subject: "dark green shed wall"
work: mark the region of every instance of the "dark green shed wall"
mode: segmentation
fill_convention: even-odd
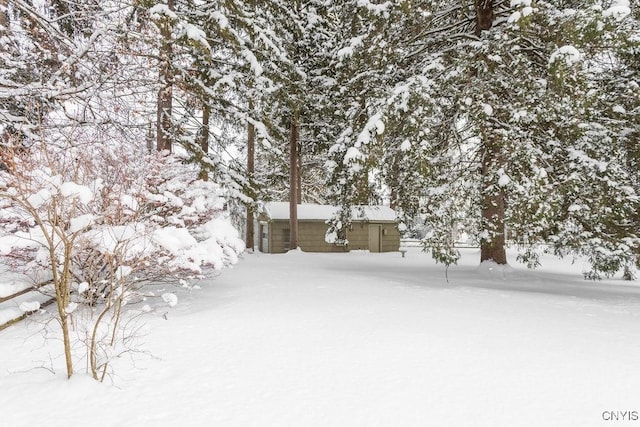
[[[298,224],[298,243],[301,250],[307,252],[346,252],[350,250],[369,250],[370,232],[370,225],[380,226],[380,252],[398,251],[400,244],[400,234],[395,223],[387,222],[374,222],[354,221],[352,227],[347,233],[349,243],[346,247],[327,243],[324,237],[329,226],[323,221],[300,220]],[[289,233],[290,225],[288,220],[270,220],[267,225],[268,229],[269,253],[285,253],[289,248]]]

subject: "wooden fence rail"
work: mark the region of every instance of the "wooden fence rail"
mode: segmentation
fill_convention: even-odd
[[[31,292],[37,292],[41,288],[51,283],[51,281],[46,281],[24,289],[19,291],[15,293],[4,297],[0,297],[0,304],[10,301],[20,296],[27,294]],[[26,318],[38,310],[31,311],[25,312],[20,315],[5,322],[0,325],[0,331]],[[51,298],[40,304],[40,307],[44,307],[49,305],[55,302],[56,298]]]

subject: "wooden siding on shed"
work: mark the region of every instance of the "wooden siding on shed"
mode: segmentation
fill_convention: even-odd
[[[284,234],[284,230],[289,229],[290,225],[288,221],[273,221],[269,223],[269,253],[284,253],[288,251],[284,248],[288,248],[289,242],[287,238],[285,242]]]
[[[299,222],[298,229],[298,244],[303,251],[312,252],[345,252],[345,248],[343,246],[339,246],[325,242],[325,236],[329,226],[326,223],[318,221],[305,221],[303,222]]]
[[[349,242],[348,246],[349,250],[369,250],[369,236],[368,225],[363,222],[353,222],[351,229],[347,231],[347,239]]]
[[[387,231],[385,236],[384,232],[381,237],[381,252],[388,252],[399,251],[400,245],[400,233],[398,229],[395,225],[383,225],[382,228]]]
[[[369,250],[369,222],[354,222],[352,228],[346,232],[349,243],[346,247],[328,243],[324,240],[328,225],[323,221],[299,221],[298,228],[298,243],[301,250],[307,252],[344,252],[352,250]],[[269,253],[286,253],[289,245],[289,237],[285,230],[289,230],[290,226],[289,221],[273,220],[269,222]],[[400,244],[400,233],[394,223],[372,223],[380,226],[380,230],[386,230],[386,234],[382,231],[380,248],[382,252],[398,251]]]

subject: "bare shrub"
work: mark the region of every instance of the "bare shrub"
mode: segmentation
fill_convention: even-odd
[[[223,190],[214,183],[197,179],[198,170],[184,163],[178,158],[157,153],[152,154],[118,145],[85,143],[75,146],[68,142],[57,144],[36,142],[27,149],[6,149],[3,153],[4,170],[0,172],[0,223],[5,234],[0,239],[0,254],[35,280],[52,280],[51,292],[56,301],[56,317],[61,329],[68,378],[74,374],[73,348],[79,342],[85,346],[88,370],[96,380],[103,381],[109,370],[110,360],[122,352],[131,351],[134,332],[121,324],[128,304],[143,299],[142,286],[149,283],[172,282],[203,277],[203,267],[222,268],[235,261],[244,247],[235,230],[225,218]]]

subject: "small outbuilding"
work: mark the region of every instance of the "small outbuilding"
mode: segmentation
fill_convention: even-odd
[[[325,237],[328,227],[327,221],[336,213],[338,207],[328,205],[310,204],[299,204],[297,208],[298,224],[298,244],[301,250],[307,252],[347,252],[351,250],[368,250],[372,252],[385,252],[398,251],[400,246],[400,235],[394,210],[386,206],[353,206],[352,211],[352,225],[347,231],[347,244],[326,243]],[[258,248],[261,252],[270,253],[286,253],[289,249],[290,233],[289,202],[270,202],[265,204],[257,219]]]

